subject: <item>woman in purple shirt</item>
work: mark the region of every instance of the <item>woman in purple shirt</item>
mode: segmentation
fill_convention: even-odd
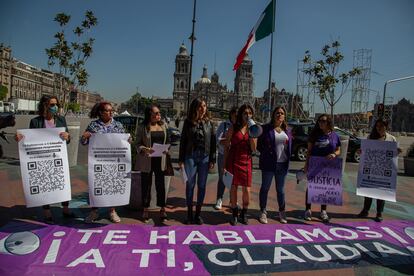
[[[339,136],[334,132],[334,128],[331,117],[327,114],[323,114],[319,116],[317,121],[309,137],[308,142],[308,153],[307,158],[305,164],[305,172],[307,172],[310,156],[320,156],[325,157],[330,160],[335,158],[340,155],[340,147],[341,145]],[[312,220],[311,205],[308,201],[308,190],[306,190],[306,202],[305,200],[306,207],[305,216],[305,220],[309,221]],[[329,222],[329,217],[326,211],[326,205],[321,205],[321,210],[320,217],[323,222]]]

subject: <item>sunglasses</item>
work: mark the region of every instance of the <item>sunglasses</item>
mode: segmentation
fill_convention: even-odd
[[[56,103],[52,103],[48,105],[51,107],[57,106],[57,104]]]

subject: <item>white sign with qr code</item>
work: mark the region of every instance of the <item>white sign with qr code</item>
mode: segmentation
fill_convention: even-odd
[[[131,149],[128,140],[130,134],[118,133],[109,133],[105,134],[92,134],[89,142],[88,155],[88,174],[89,192],[90,206],[95,207],[107,207],[120,206],[129,204],[131,184]]]
[[[66,128],[41,128],[37,129],[21,129],[17,131],[25,137],[18,143],[21,172],[24,192],[27,207],[35,207],[67,201],[71,200],[71,191],[69,169],[66,142],[60,138],[59,133],[64,132]]]
[[[398,151],[396,142],[365,139],[361,141],[361,150],[362,152],[359,166],[357,186],[357,195],[394,202],[396,202],[396,191]]]

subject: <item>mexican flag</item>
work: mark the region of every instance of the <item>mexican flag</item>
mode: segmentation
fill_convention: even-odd
[[[255,42],[260,40],[271,34],[274,30],[274,25],[273,2],[276,0],[272,0],[268,5],[259,18],[257,22],[249,34],[247,41],[242,49],[238,55],[233,70],[237,70],[244,58],[246,54],[249,49]]]

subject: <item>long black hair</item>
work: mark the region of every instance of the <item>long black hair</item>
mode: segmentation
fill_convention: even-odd
[[[309,136],[308,141],[309,142],[312,144],[314,144],[316,140],[317,139],[324,134],[324,133],[320,127],[319,125],[319,121],[322,117],[326,117],[327,119],[327,123],[326,121],[327,127],[331,132],[334,129],[331,116],[330,116],[327,114],[321,114],[318,118],[313,129],[312,130]]]
[[[236,122],[234,126],[234,131],[239,131],[243,126],[243,120],[244,112],[246,109],[250,109],[252,113],[252,118],[254,115],[254,110],[252,106],[250,104],[246,103],[239,107],[237,114],[236,121]]]
[[[377,130],[377,124],[381,124],[385,126],[386,130],[388,129],[388,121],[387,121],[382,118],[378,118],[380,119],[377,119],[373,127],[369,136],[368,135],[368,139],[377,139],[381,138],[381,136]]]
[[[40,100],[38,104],[38,115],[45,117],[49,107],[49,101],[52,99],[56,99],[57,103],[57,107],[60,108],[60,104],[58,99],[56,96],[52,95],[43,95]]]
[[[152,111],[154,107],[158,108],[160,111],[160,106],[158,104],[154,103],[150,104],[152,105],[146,107],[144,113],[144,119],[142,123],[144,126],[148,128],[150,123],[151,123],[151,119]],[[161,120],[158,122],[157,123],[158,125],[162,125],[165,123]]]
[[[277,111],[277,110],[282,109],[284,113],[284,120],[281,125],[282,130],[286,131],[288,126],[287,123],[286,119],[287,117],[286,109],[282,106],[278,106],[273,110],[270,124],[273,126],[274,126],[275,122],[275,115]]]
[[[192,124],[195,124],[197,120],[198,119],[208,121],[209,119],[208,111],[206,109],[206,112],[203,118],[198,118],[198,114],[198,110],[202,103],[205,102],[204,100],[199,98],[195,98],[191,103],[190,105],[189,112],[187,118]]]

